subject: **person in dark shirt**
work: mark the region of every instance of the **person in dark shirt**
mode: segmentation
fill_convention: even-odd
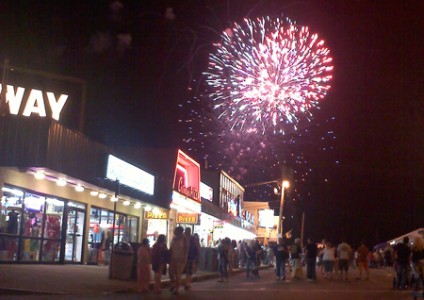
[[[301,257],[302,251],[300,238],[296,238],[294,243],[291,245],[290,249],[290,253],[292,264],[293,262],[292,277],[294,279],[302,279],[303,274],[301,261]]]
[[[317,250],[317,246],[315,242],[310,238],[308,238],[308,240],[307,244],[305,248],[306,259],[307,275],[307,280],[316,280],[316,266]]]
[[[400,243],[395,246],[394,250],[396,265],[397,280],[396,285],[397,283],[396,289],[407,289],[409,282],[409,271],[411,255],[411,250],[408,244],[409,240],[408,236],[403,238],[403,243]]]
[[[278,245],[273,246],[274,255],[276,260],[276,269],[275,267],[276,275],[276,280],[284,280],[286,279],[285,266],[287,260],[289,256],[288,250],[286,246],[282,240],[280,240]]]
[[[12,234],[17,234],[18,228],[18,218],[19,214],[14,210],[13,210],[8,213],[8,215],[9,219],[7,223],[7,233]]]

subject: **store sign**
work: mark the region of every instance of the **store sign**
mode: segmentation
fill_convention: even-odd
[[[149,211],[145,213],[145,219],[168,219],[168,213],[162,211],[158,212]]]
[[[199,225],[200,223],[200,221],[199,214],[183,213],[177,213],[177,223],[192,224]]]
[[[220,229],[224,227],[224,222],[221,220],[219,220],[215,221],[214,219],[213,224],[213,228],[216,229]]]
[[[200,165],[180,150],[179,149],[178,154],[177,161],[173,184],[173,190],[185,196],[198,202],[200,202]]]
[[[141,191],[146,193],[150,195],[154,195],[154,185],[155,177],[152,175],[122,160],[112,155],[109,155],[108,160],[107,168],[106,177],[112,180],[119,180],[120,183]]]
[[[192,186],[187,187],[183,185],[183,180],[180,179],[177,189],[178,192],[188,197],[198,201],[199,199],[199,191],[194,187],[190,187]]]
[[[51,117],[56,120],[59,120],[61,112],[68,98],[68,95],[62,94],[57,98],[54,93],[50,92],[43,93],[42,90],[32,89],[27,93],[25,93],[25,88],[21,87],[15,87],[11,85],[7,85],[6,90],[6,104],[8,104],[10,114],[15,115],[20,115],[20,111],[22,116],[30,116],[33,114],[37,114],[41,117],[47,117],[46,106],[50,107]],[[0,94],[4,93],[2,85],[0,83]]]
[[[201,199],[203,199],[207,200],[211,202],[213,201],[213,189],[207,185],[202,182],[200,182],[200,195]]]
[[[260,227],[273,228],[274,226],[274,210],[270,209],[261,209],[259,210],[258,211],[258,219],[259,225]]]

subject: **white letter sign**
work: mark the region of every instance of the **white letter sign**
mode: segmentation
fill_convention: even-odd
[[[24,109],[22,113],[23,116],[29,116],[32,114],[37,114],[41,117],[46,117],[46,113],[45,102],[42,91],[35,89],[30,90],[29,96],[23,104],[23,100],[25,92],[25,88],[19,87],[16,88],[16,94],[15,91],[15,87],[11,85],[7,85],[6,92],[6,101],[9,105],[9,110],[10,114],[17,115],[19,114],[22,105],[24,105]],[[50,92],[46,92],[47,97],[50,108],[52,115],[51,117],[56,120],[59,121],[61,111],[63,108],[69,96],[65,94],[61,94],[58,99],[56,97],[54,93]],[[2,86],[0,83],[0,94],[2,91]]]

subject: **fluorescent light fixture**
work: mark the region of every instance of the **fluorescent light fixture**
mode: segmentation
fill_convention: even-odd
[[[40,180],[45,178],[45,176],[44,172],[40,171],[38,171],[34,173],[34,177],[39,180]]]
[[[56,182],[57,185],[60,186],[66,186],[67,183],[65,179],[63,178],[58,178]]]
[[[83,192],[84,191],[84,187],[79,184],[75,186],[75,190],[78,192]]]
[[[129,200],[125,200],[123,203],[124,206],[129,206],[131,202]]]
[[[104,199],[108,196],[104,193],[99,193],[98,196],[100,199]]]
[[[99,195],[99,192],[97,191],[91,191],[90,194],[91,196],[95,196],[94,197]]]

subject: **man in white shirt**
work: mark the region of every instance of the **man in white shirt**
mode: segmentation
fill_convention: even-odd
[[[340,273],[340,277],[343,281],[344,276],[344,280],[348,281],[348,276],[349,262],[353,251],[352,250],[351,246],[343,240],[342,241],[337,248],[338,266]]]

